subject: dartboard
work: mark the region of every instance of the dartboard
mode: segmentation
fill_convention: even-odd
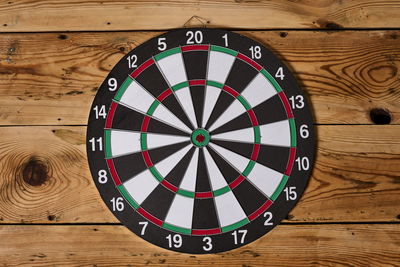
[[[261,44],[247,37],[228,31],[216,29],[195,28],[174,30],[151,39],[126,54],[114,67],[98,90],[91,108],[87,131],[87,153],[92,176],[103,200],[120,222],[136,234],[151,243],[170,250],[189,253],[213,253],[230,250],[247,244],[263,236],[285,218],[303,193],[313,165],[315,142],[312,117],[305,98],[290,70],[268,49]]]

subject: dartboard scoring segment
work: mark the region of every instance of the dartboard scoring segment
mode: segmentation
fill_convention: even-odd
[[[213,253],[233,249],[251,242],[267,233],[289,213],[303,192],[312,168],[315,144],[312,119],[303,95],[291,73],[271,52],[255,41],[232,32],[210,29],[183,29],[169,32],[148,41],[130,52],[112,70],[100,88],[93,103],[89,119],[87,135],[87,149],[91,173],[104,201],[120,221],[138,235],[152,243],[168,249],[191,253]]]

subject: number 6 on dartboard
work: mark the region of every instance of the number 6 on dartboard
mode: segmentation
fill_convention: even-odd
[[[301,196],[305,188],[313,166],[315,139],[312,119],[307,101],[295,78],[281,60],[265,47],[270,44],[256,42],[250,38],[228,31],[215,29],[195,28],[170,31],[147,41],[126,54],[112,70],[100,87],[92,104],[87,131],[87,153],[93,179],[103,199],[117,218],[134,233],[153,244],[174,251],[199,254],[226,251],[248,244],[263,236],[287,216]]]

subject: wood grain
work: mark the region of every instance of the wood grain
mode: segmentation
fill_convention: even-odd
[[[116,62],[137,45],[159,34],[158,32],[113,32],[111,33],[83,33],[7,34],[0,34],[0,125],[61,125],[86,124],[90,106],[98,87]],[[291,68],[310,98],[314,111],[316,122],[320,124],[371,124],[369,111],[374,108],[383,108],[392,115],[392,124],[400,124],[400,48],[399,43],[400,31],[344,31],[338,32],[258,31],[256,32],[239,32],[265,44],[278,54]]]
[[[240,267],[253,266],[321,266],[398,266],[400,258],[400,229],[389,225],[350,225],[299,225],[293,226],[281,225],[267,235],[250,244],[235,250],[222,253],[206,255],[194,255],[172,252],[147,243],[122,226],[25,226],[21,225],[11,226],[0,226],[0,238],[8,242],[0,242],[0,261],[7,266],[61,266],[65,265],[84,266],[140,266],[144,265],[157,266],[236,266]]]
[[[85,147],[85,127],[32,126],[20,127],[0,127],[0,223],[94,223],[118,222],[107,209],[100,198],[88,170]],[[400,216],[400,140],[400,125],[372,126],[342,126],[317,126],[317,132],[319,141],[315,169],[307,189],[297,206],[290,214],[286,222],[400,222]]]
[[[69,31],[99,31],[122,30],[146,30],[179,28],[184,26],[197,25],[205,25],[212,27],[247,29],[296,28],[329,28],[334,29],[346,27],[360,28],[383,27],[400,27],[400,5],[399,1],[379,0],[362,0],[340,1],[331,0],[317,1],[306,0],[294,1],[275,0],[269,1],[251,0],[224,0],[214,1],[208,0],[138,1],[96,1],[92,0],[86,1],[75,0],[63,1],[51,1],[47,0],[37,1],[23,0],[25,1],[2,1],[0,8],[0,31],[9,32]]]

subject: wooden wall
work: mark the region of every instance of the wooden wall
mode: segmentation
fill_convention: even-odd
[[[73,265],[98,266],[136,266],[146,264],[160,266],[212,265],[227,266],[400,266],[400,2],[384,0],[335,1],[331,0],[265,1],[228,0],[122,1],[18,1],[0,1],[0,266],[50,266]],[[85,148],[85,131],[90,106],[98,87],[112,67],[123,55],[139,44],[168,29],[202,25],[236,30],[267,45],[290,66],[309,97],[315,117],[318,145],[316,164],[310,183],[301,200],[283,223],[258,241],[233,251],[212,255],[191,255],[172,252],[154,246],[140,239],[118,223],[102,202],[89,174]]]

